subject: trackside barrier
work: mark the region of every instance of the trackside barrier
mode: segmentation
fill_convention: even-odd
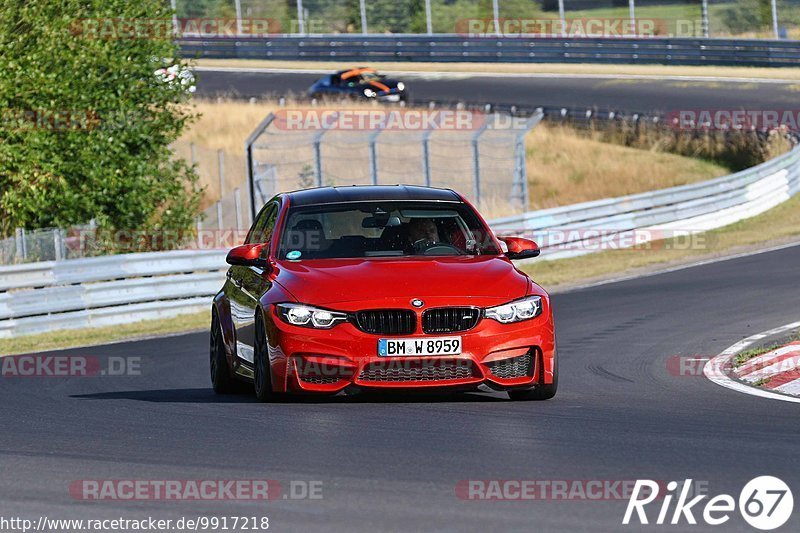
[[[224,250],[188,250],[135,254],[24,264],[0,267],[0,338],[56,330],[112,325],[167,317],[209,308],[211,297],[223,286],[226,268]],[[786,154],[745,171],[704,182],[645,193],[531,212],[489,222],[497,234],[523,234],[534,238],[549,231],[575,230],[580,237],[565,247],[543,245],[541,260],[564,258],[598,251],[585,230],[602,230],[603,239],[614,239],[631,232],[645,230],[676,230],[698,232],[723,226],[761,213],[789,199],[800,191],[800,146]]]
[[[603,240],[618,243],[633,243],[634,239],[625,237],[635,233],[639,243],[647,242],[647,234],[658,236],[672,230],[691,233],[718,228],[761,213],[789,199],[800,190],[800,147],[796,147],[790,152],[755,167],[730,175],[694,184],[627,196],[607,199],[542,210],[494,220],[490,223],[496,233],[524,234],[542,242],[542,259],[561,259],[596,252]],[[547,246],[548,235],[557,230],[562,235],[575,237]]]
[[[0,338],[60,329],[70,329],[111,325],[161,318],[208,309],[211,297],[224,285],[226,267],[224,250],[183,250],[164,252],[125,254],[113,256],[23,264],[0,267]]]
[[[487,37],[471,38],[458,34],[416,35],[393,34],[389,35],[330,35],[255,37],[184,37],[178,40],[184,57],[214,58],[221,59],[328,60],[347,62],[383,61],[446,62],[588,63],[759,66],[796,66],[800,60],[800,42],[787,40],[748,40],[709,38],[575,38],[547,37],[543,38]]]

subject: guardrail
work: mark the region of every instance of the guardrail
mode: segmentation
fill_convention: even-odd
[[[784,40],[749,40],[686,38],[575,38],[549,37],[528,38],[468,37],[454,34],[420,35],[395,35],[329,35],[257,37],[182,37],[178,42],[185,57],[229,59],[311,60],[412,62],[601,63],[753,66],[786,67],[797,66],[800,61],[800,42]]]
[[[0,306],[0,338],[55,330],[112,325],[159,318],[209,309],[211,297],[221,288],[225,278],[225,251],[220,250],[153,252],[15,265],[0,268]]]
[[[498,233],[524,234],[540,242],[543,251],[541,259],[559,259],[581,255],[608,248],[605,244],[612,243],[617,247],[642,243],[655,239],[704,231],[724,226],[761,213],[787,200],[800,191],[800,145],[784,155],[744,171],[703,182],[644,193],[583,203],[531,212],[492,221],[492,228]]]
[[[159,318],[208,309],[211,297],[221,288],[225,278],[225,250],[185,251],[131,254],[0,267],[0,338],[47,331],[109,325]],[[543,252],[538,260],[559,259],[598,251],[606,241],[643,244],[642,235],[663,239],[665,231],[699,232],[723,226],[762,213],[800,192],[800,146],[789,153],[742,172],[704,182],[645,193],[537,211],[491,221],[491,227],[499,234],[529,235],[541,241]],[[549,245],[548,237],[553,231],[577,237]]]

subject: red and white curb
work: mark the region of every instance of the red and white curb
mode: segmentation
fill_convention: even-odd
[[[754,358],[734,371],[733,360],[738,354],[763,339],[800,328],[800,322],[795,322],[751,336],[738,342],[707,362],[704,368],[704,374],[711,381],[721,386],[751,395],[796,403],[800,403],[800,397],[789,396],[791,394],[800,394],[800,343],[793,343]],[[767,379],[766,387],[762,388],[751,385]]]
[[[762,388],[793,395],[800,395],[800,340],[779,348],[754,358],[737,368],[733,373],[737,378],[751,384],[762,382]]]

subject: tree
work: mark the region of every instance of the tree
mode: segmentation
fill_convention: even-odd
[[[197,175],[185,162],[174,158],[170,147],[193,116],[186,106],[189,96],[185,86],[155,75],[156,70],[176,63],[179,51],[171,36],[169,3],[157,0],[2,0],[0,11],[0,223],[0,234],[8,235],[14,228],[65,227],[95,218],[101,228],[133,230],[188,229],[197,211],[200,192],[196,191]]]

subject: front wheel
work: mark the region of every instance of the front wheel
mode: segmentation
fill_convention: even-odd
[[[228,394],[234,392],[235,384],[230,375],[224,344],[221,326],[216,310],[212,311],[212,319],[210,333],[210,374],[213,390],[218,394]]]
[[[254,371],[254,388],[256,397],[259,402],[266,402],[270,401],[274,398],[274,394],[272,390],[271,373],[268,351],[268,344],[266,335],[262,321],[258,313],[255,322]]]
[[[548,400],[552,398],[556,395],[558,383],[558,359],[557,352],[554,358],[553,377],[553,382],[550,384],[537,384],[533,389],[519,390],[513,390],[507,392],[511,400],[538,401]]]

